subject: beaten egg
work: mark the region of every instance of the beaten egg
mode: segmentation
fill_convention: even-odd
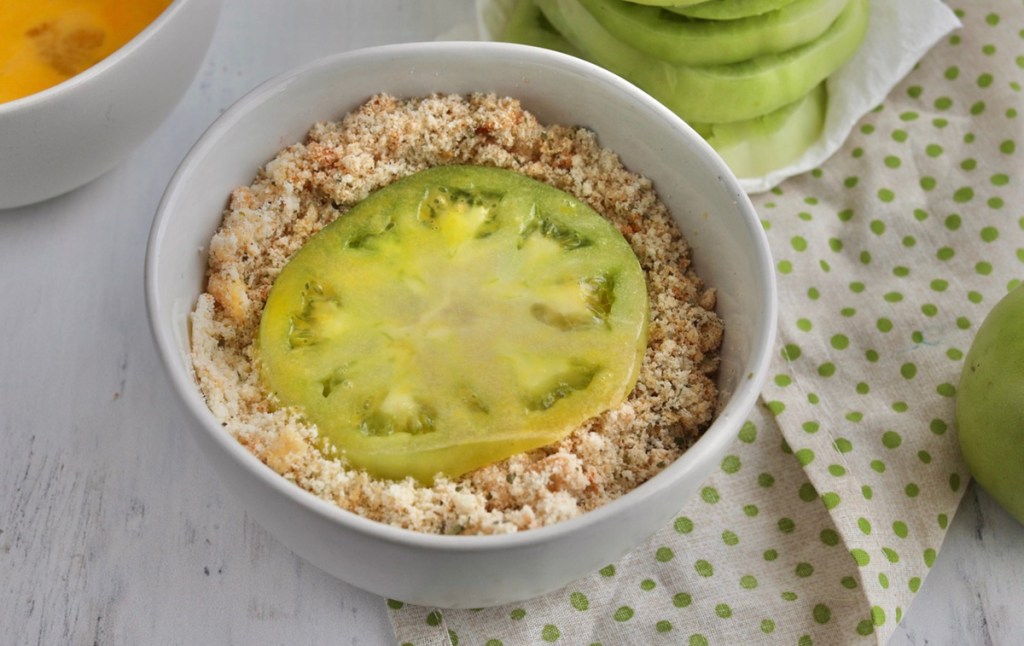
[[[170,4],[171,0],[34,0],[28,1],[0,2],[0,103],[22,98],[58,84],[87,69],[120,48],[148,25]]]

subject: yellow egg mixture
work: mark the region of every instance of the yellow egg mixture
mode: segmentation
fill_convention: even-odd
[[[147,26],[170,4],[171,0],[4,0],[0,5],[0,103],[14,100],[41,91],[64,81],[96,64],[126,43]]]

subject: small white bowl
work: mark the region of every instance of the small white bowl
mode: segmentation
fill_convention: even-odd
[[[175,0],[149,25],[126,44],[94,66],[55,86],[13,101],[0,103],[0,209],[17,207],[52,198],[92,181],[121,161],[158,127],[184,94],[195,75],[211,40],[222,0]]]
[[[408,602],[445,607],[480,607],[520,600],[554,590],[621,557],[670,520],[722,460],[754,404],[764,378],[775,333],[776,290],[769,248],[756,213],[726,166],[691,128],[653,99],[622,79],[586,62],[551,51],[503,43],[452,42],[399,45],[360,50],[316,61],[258,87],[219,118],[188,154],[165,192],[150,236],[146,267],[146,298],[153,335],[173,386],[194,418],[187,425],[223,480],[253,517],[293,551],[331,574],[374,593]],[[583,125],[595,131],[601,144],[618,152],[628,168],[649,176],[691,244],[699,275],[718,290],[718,311],[727,325],[719,381],[724,405],[715,422],[692,448],[653,479],[606,506],[553,526],[501,536],[447,536],[422,534],[377,523],[329,504],[280,477],[227,434],[207,408],[190,369],[187,318],[204,284],[207,245],[219,223],[231,188],[250,184],[258,168],[284,147],[302,139],[314,121],[339,118],[379,91],[402,97],[479,91],[516,97],[545,124]]]

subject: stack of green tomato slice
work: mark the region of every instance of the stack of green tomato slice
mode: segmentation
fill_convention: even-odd
[[[740,177],[758,177],[795,160],[820,136],[825,123],[828,100],[825,81],[855,53],[866,34],[870,0],[642,0],[518,0],[501,39],[555,49],[585,58],[627,79],[666,105],[700,132]]]
[[[308,240],[276,277],[261,318],[257,347],[263,381],[278,405],[291,407],[316,427],[326,446],[344,454],[350,464],[381,478],[430,481],[439,473],[454,477],[512,455],[556,442],[593,417],[620,405],[635,386],[646,347],[649,306],[644,273],[632,249],[614,225],[573,196],[512,171],[472,166],[448,166],[422,171],[378,190]]]

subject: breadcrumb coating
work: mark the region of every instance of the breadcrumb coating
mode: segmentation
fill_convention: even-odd
[[[648,179],[626,170],[615,153],[600,146],[594,133],[583,128],[541,124],[514,99],[487,94],[435,95],[403,100],[384,94],[375,96],[340,121],[315,123],[304,142],[290,146],[259,171],[252,185],[235,189],[210,245],[207,291],[199,297],[191,319],[193,364],[199,385],[213,414],[234,437],[277,473],[321,498],[376,521],[428,533],[459,534],[509,533],[549,525],[597,508],[637,487],[675,460],[699,437],[715,415],[718,395],[714,381],[724,325],[715,312],[715,294],[691,269],[689,248]],[[455,479],[439,477],[431,484],[377,479],[347,465],[342,454],[325,454],[317,448],[317,430],[297,410],[275,407],[258,374],[255,347],[261,313],[275,276],[306,240],[373,191],[403,177],[434,166],[453,164],[494,166],[516,171],[577,196],[614,224],[633,248],[646,275],[651,307],[648,344],[636,388],[622,405],[590,420],[557,443],[492,464]]]

